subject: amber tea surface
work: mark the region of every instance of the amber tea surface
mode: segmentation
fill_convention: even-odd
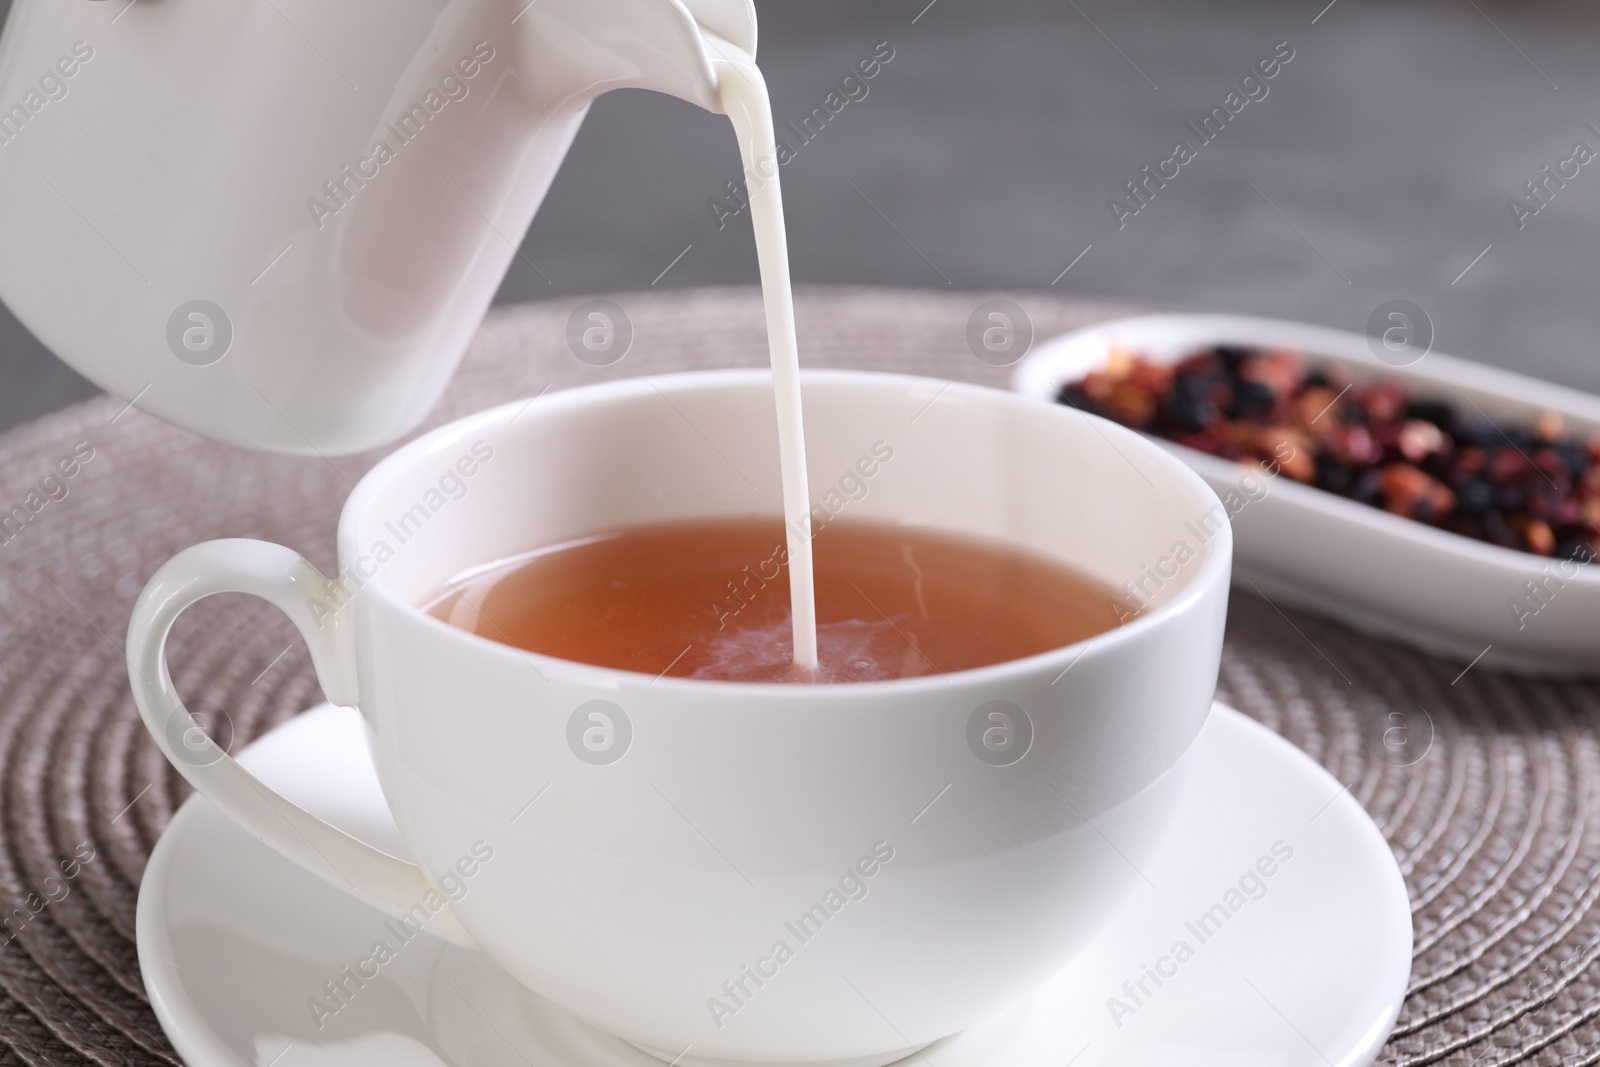
[[[794,665],[784,526],[777,519],[708,520],[629,527],[534,551],[459,577],[425,609],[452,625],[516,647],[564,659],[649,674],[735,681],[856,682],[936,675],[1003,662],[1058,648],[1115,627],[1127,611],[1124,599],[1107,585],[1060,563],[1010,548],[915,526],[837,520],[818,530],[813,540],[820,665],[815,673]]]

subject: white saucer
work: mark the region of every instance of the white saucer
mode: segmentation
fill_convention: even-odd
[[[1372,1063],[1397,1016],[1410,971],[1412,933],[1408,895],[1388,845],[1348,791],[1292,745],[1232,709],[1218,705],[1200,737],[1191,795],[1166,848],[1115,923],[1082,956],[1027,1003],[907,1059],[923,1067],[1154,1067],[1182,1063],[1189,1067],[1356,1067]],[[138,950],[147,991],[167,1034],[189,1067],[502,1065],[520,1067],[661,1067],[658,1061],[573,1019],[515,984],[484,956],[418,935],[319,1030],[308,1001],[381,939],[393,941],[383,917],[280,858],[196,796],[184,804],[155,848],[143,879],[137,917]],[[401,853],[399,834],[385,809],[357,712],[322,705],[256,741],[240,758],[255,774],[306,808],[387,851]],[[1270,877],[1246,875],[1280,842]],[[1197,932],[1201,916],[1218,905],[1210,923]]]

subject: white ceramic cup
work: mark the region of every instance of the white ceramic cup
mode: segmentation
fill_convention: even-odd
[[[1224,626],[1232,543],[1220,502],[1197,475],[1152,442],[1106,421],[1009,393],[909,377],[817,371],[803,376],[813,497],[824,516],[895,521],[973,535],[1041,552],[1115,585],[1135,581],[1154,601],[1122,626],[1072,646],[985,668],[895,681],[821,686],[707,682],[605,669],[524,652],[446,625],[417,608],[467,568],[619,525],[778,512],[779,478],[770,376],[733,370],[621,381],[506,405],[453,423],[404,446],[364,477],[345,506],[337,535],[342,574],[330,581],[290,549],[251,540],[214,541],[182,552],[150,579],[130,622],[127,658],[141,715],[170,760],[212,802],[282,854],[382,910],[487,953],[528,988],[589,1022],[678,1064],[884,1064],[1012,1005],[1072,959],[1117,909],[1153,852],[1181,794],[1189,750],[1211,707]],[[270,793],[198,730],[174,691],[162,652],[170,625],[188,604],[222,590],[254,593],[285,610],[303,632],[328,699],[362,710],[385,794],[411,854],[392,858],[355,841]]]

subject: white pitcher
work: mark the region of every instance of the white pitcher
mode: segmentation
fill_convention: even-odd
[[[735,49],[754,54],[756,30],[751,0],[115,0],[15,0],[0,47],[0,297],[46,346],[97,385],[162,418],[225,442],[286,453],[346,454],[389,442],[414,427],[437,400],[504,274],[593,97],[611,88],[640,87],[670,93],[720,113],[712,56]]]

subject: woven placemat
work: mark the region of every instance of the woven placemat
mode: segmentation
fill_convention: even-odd
[[[334,525],[341,501],[377,455],[333,460],[267,457],[202,440],[103,397],[0,437],[0,512],[36,496],[37,513],[0,548],[0,900],[10,920],[0,932],[0,1060],[40,1065],[176,1063],[144,996],[133,942],[136,893],[149,851],[188,790],[146,736],[132,704],[120,650],[132,602],[150,574],[178,549],[215,536],[254,536],[290,545],[332,574]],[[1394,847],[1413,899],[1417,949],[1410,994],[1384,1061],[1397,1064],[1593,1064],[1600,1060],[1596,908],[1600,839],[1597,744],[1600,685],[1533,681],[1425,657],[1235,592],[1222,667],[1221,696],[1318,758],[1364,804]],[[484,324],[433,423],[517,397],[618,376],[763,362],[764,326],[757,294],[743,289],[614,297],[632,319],[636,339],[627,357],[611,368],[588,367],[565,348],[566,321],[577,299],[499,310]],[[173,635],[170,663],[190,706],[225,708],[239,746],[320,699],[306,651],[285,620],[257,601],[227,595],[187,611]],[[984,365],[966,347],[966,321],[982,296],[811,289],[800,297],[799,324],[806,364],[897,370],[1003,385],[1008,372]],[[1122,313],[1124,308],[1051,296],[1011,294],[1030,314],[1040,337]],[[1382,757],[1381,732],[1397,721],[1435,736],[1425,756],[1408,766]]]

